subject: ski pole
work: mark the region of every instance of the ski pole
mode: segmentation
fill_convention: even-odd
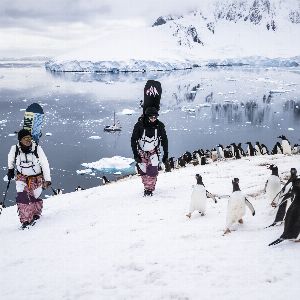
[[[5,208],[5,202],[8,191],[10,184],[11,180],[9,180],[7,185],[4,197],[2,204],[3,208]]]

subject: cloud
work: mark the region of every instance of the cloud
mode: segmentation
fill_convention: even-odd
[[[60,48],[64,51],[85,41],[100,35],[104,32],[118,28],[148,25],[152,25],[159,16],[171,14],[183,14],[187,11],[196,8],[199,3],[204,4],[215,0],[122,0],[8,0],[0,0],[0,36],[1,40],[5,39],[8,43],[0,45],[0,57],[15,51],[18,53],[29,53],[31,46],[35,53],[49,55],[56,49]]]

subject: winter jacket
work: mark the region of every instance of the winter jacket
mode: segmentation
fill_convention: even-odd
[[[156,134],[157,136],[158,143],[157,147],[162,146],[165,155],[166,154],[168,153],[168,140],[164,124],[161,121],[157,120],[153,123],[149,121],[147,117],[141,117],[135,125],[133,131],[131,139],[131,145],[134,156],[135,157],[139,156],[138,155],[138,150],[145,150],[141,148],[142,139],[145,137],[151,140],[155,139]]]
[[[31,151],[27,154],[22,151],[20,144],[12,146],[8,155],[8,169],[14,169],[14,166],[16,166],[17,171],[22,174],[26,176],[33,176],[43,174],[44,180],[51,182],[50,170],[48,161],[46,156],[41,146],[37,146],[33,141],[32,143]],[[18,153],[15,160],[16,150],[16,146],[19,148]],[[37,158],[34,152],[38,153],[37,154]],[[37,147],[36,152],[35,147]]]

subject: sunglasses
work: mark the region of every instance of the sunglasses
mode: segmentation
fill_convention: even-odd
[[[22,138],[22,140],[29,141],[33,140],[32,139],[32,137],[30,136],[26,136]]]
[[[149,119],[155,119],[153,120],[157,119],[157,116],[149,116]]]

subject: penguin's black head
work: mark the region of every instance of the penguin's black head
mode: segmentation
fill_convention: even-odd
[[[272,165],[269,166],[269,169],[272,171],[272,175],[277,175],[278,177],[278,167],[277,166],[272,164]]]
[[[240,191],[239,184],[239,179],[238,178],[234,178],[232,181],[233,188],[233,192],[238,191]]]
[[[297,172],[296,168],[291,168],[290,173],[291,173],[291,177],[293,177],[297,176]]]
[[[202,180],[202,176],[200,174],[196,174],[195,177],[198,185],[204,185]]]

